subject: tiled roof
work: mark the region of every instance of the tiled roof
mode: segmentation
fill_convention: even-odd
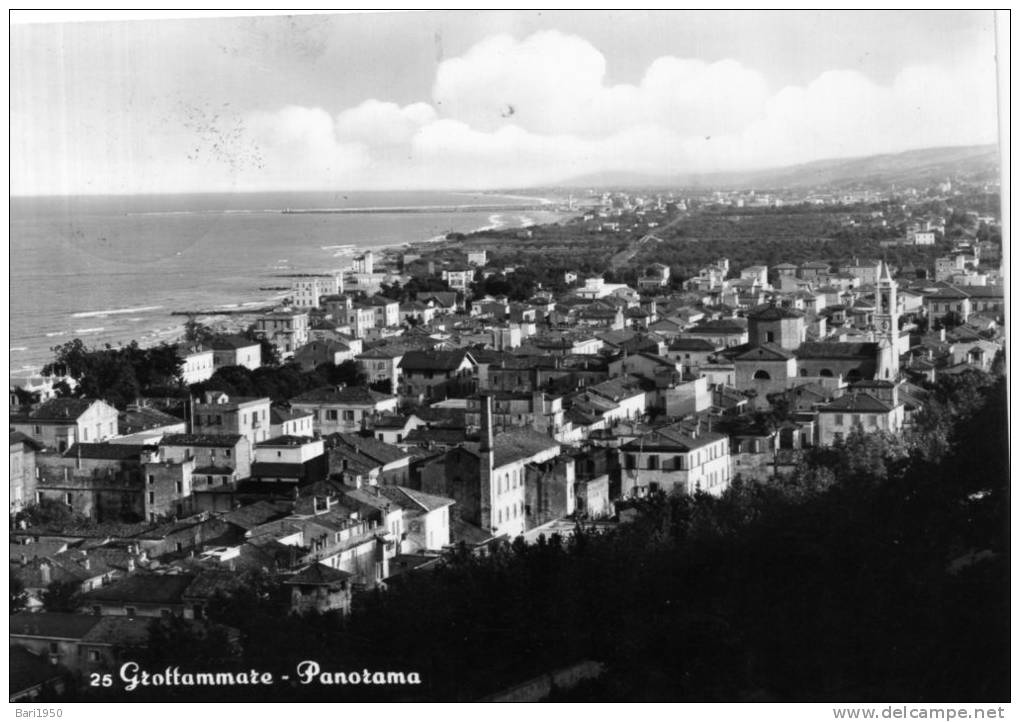
[[[887,413],[892,410],[892,406],[876,398],[865,392],[858,392],[852,391],[821,408],[819,412],[839,413],[850,412],[881,413]]]
[[[559,449],[559,443],[548,436],[529,429],[502,432],[494,436],[494,466],[499,467],[517,461],[525,460],[554,448]],[[473,453],[479,453],[479,443],[469,442],[463,446]]]
[[[455,504],[453,499],[446,498],[399,486],[379,486],[378,491],[384,496],[405,509],[410,504],[415,508],[419,508],[425,511],[431,511]]]
[[[103,618],[95,615],[55,612],[38,613],[20,612],[9,617],[9,635],[14,636],[29,636],[77,640],[82,638]]]
[[[673,451],[688,452],[701,448],[719,440],[726,439],[726,435],[714,432],[702,431],[695,436],[691,434],[689,430],[680,426],[673,426],[659,429],[622,445],[622,449],[633,451]]]
[[[279,406],[272,406],[270,412],[270,420],[271,424],[279,424],[296,419],[303,418],[307,418],[312,416],[314,412],[308,411],[303,411],[290,409]]]
[[[275,503],[263,500],[242,507],[220,516],[222,520],[246,530],[253,528],[268,521],[285,516],[289,511],[286,504]]]
[[[227,336],[218,336],[211,340],[209,345],[215,350],[235,350],[254,346],[258,346],[261,342],[251,340],[240,335],[229,335]]]
[[[162,604],[181,604],[183,594],[194,580],[194,574],[167,575],[145,574],[134,574],[107,586],[101,587],[85,594],[84,598],[86,602],[139,603]]]
[[[794,354],[777,345],[769,343],[750,348],[744,352],[734,357],[735,360],[746,361],[784,361],[794,358]]]
[[[184,420],[153,408],[140,408],[142,409],[122,411],[118,415],[118,429],[120,433],[125,435],[150,429],[182,424]]]
[[[243,436],[239,434],[172,434],[164,436],[161,442],[160,446],[189,446],[212,447],[220,448],[225,447],[232,447],[236,445]]]
[[[458,369],[466,358],[473,361],[472,357],[464,349],[449,351],[429,351],[415,350],[407,352],[404,356],[399,365],[403,371],[452,371]]]
[[[860,359],[875,358],[878,351],[878,344],[873,342],[853,343],[829,342],[805,342],[799,346],[796,352],[797,359],[833,359],[837,358],[854,359]]]
[[[21,432],[10,432],[9,436],[10,440],[10,445],[13,446],[16,444],[21,443],[31,447],[36,450],[40,450],[43,446],[41,444],[31,437]]]
[[[347,580],[354,575],[339,569],[334,569],[317,562],[310,565],[284,581],[284,584],[295,585],[327,586],[339,583]]]
[[[332,404],[350,406],[374,406],[382,402],[390,400],[395,397],[372,390],[363,386],[346,386],[340,389],[331,386],[312,390],[301,394],[290,400],[292,404]]]
[[[767,304],[754,309],[748,314],[748,318],[758,321],[772,321],[801,318],[805,315],[799,311],[771,304]]]
[[[303,445],[315,441],[314,438],[305,436],[281,435],[257,443],[255,447],[282,446],[291,447]]]
[[[63,458],[75,458],[119,461],[134,460],[139,460],[143,452],[157,450],[156,445],[128,444],[119,444],[106,442],[94,443],[82,443],[75,444],[62,454]]]
[[[46,401],[29,414],[29,418],[34,421],[71,421],[76,419],[88,410],[97,401],[93,399],[60,398]]]
[[[668,347],[668,351],[685,351],[708,352],[715,352],[716,346],[707,340],[699,338],[679,338],[672,342]]]
[[[361,436],[357,434],[332,434],[327,437],[327,446],[331,448],[348,449],[356,449],[358,453],[362,454],[379,463],[386,464],[405,458],[409,455],[398,447],[378,440],[370,436]]]

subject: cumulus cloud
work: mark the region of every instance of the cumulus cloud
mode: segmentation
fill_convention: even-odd
[[[323,109],[290,107],[252,119],[270,162],[299,169],[301,178],[333,182],[344,177],[372,187],[486,187],[548,183],[595,171],[616,170],[651,173],[704,172],[794,164],[822,158],[889,152],[927,146],[993,142],[996,136],[995,71],[991,56],[978,56],[953,68],[913,67],[903,69],[889,85],[880,85],[859,72],[837,69],[822,73],[805,86],[771,88],[762,74],[732,59],[715,62],[669,56],[654,60],[636,84],[608,84],[606,60],[600,51],[583,38],[545,30],[518,41],[510,35],[493,36],[439,65],[430,101],[404,105],[373,98],[332,117]]]

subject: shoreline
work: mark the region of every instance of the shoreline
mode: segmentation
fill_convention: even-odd
[[[160,323],[143,334],[121,340],[98,340],[91,342],[83,335],[72,331],[61,333],[62,343],[78,338],[89,348],[101,348],[108,342],[111,346],[128,345],[133,341],[143,348],[151,348],[163,343],[172,345],[183,341],[184,325],[174,320],[191,315],[218,333],[237,333],[247,326],[246,317],[253,319],[267,308],[274,308],[291,290],[279,288],[255,301],[248,302],[254,306],[251,310],[242,309],[239,302],[225,302],[223,309],[206,309],[212,313],[192,312],[185,309],[168,309],[160,319]],[[540,224],[525,216],[516,216],[533,221],[526,224],[492,221],[503,214],[497,210],[489,216],[488,223],[466,231],[452,231],[423,239],[384,242],[379,245],[355,247],[350,254],[351,259],[367,252],[378,253],[381,257],[380,266],[395,265],[402,253],[448,241],[448,233],[461,233],[466,236],[485,231],[519,227],[523,228]],[[26,364],[16,369],[11,365],[8,377],[21,379],[39,375],[47,360],[36,365]],[[547,206],[533,209],[542,213],[553,213],[557,204],[549,199],[538,199],[548,202]],[[27,349],[23,342],[10,339],[9,351]],[[86,311],[90,316],[103,317],[112,311]],[[507,215],[515,216],[520,213],[511,206]],[[351,262],[346,260],[343,273],[349,269]],[[260,287],[257,291],[264,293],[270,289]],[[323,263],[322,268],[327,270],[329,263]]]

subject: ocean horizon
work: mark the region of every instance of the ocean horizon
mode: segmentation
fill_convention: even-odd
[[[452,232],[468,232],[489,227],[516,227],[556,221],[563,216],[551,206],[549,210],[514,210],[513,206],[540,205],[544,199],[492,193],[360,191],[356,192],[217,193],[101,196],[22,196],[10,198],[11,308],[10,375],[20,377],[36,371],[52,359],[52,348],[78,337],[89,346],[115,345],[137,340],[142,346],[172,340],[181,335],[184,319],[170,312],[195,309],[234,310],[271,304],[287,294],[263,289],[290,285],[288,274],[328,272],[350,264],[349,245],[359,252],[436,239]],[[283,213],[287,210],[342,210],[338,213]]]

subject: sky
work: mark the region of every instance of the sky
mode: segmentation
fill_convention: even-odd
[[[16,195],[291,190],[488,189],[550,185],[597,172],[661,175],[779,167],[826,158],[852,157],[927,147],[992,143],[997,137],[994,17],[990,11],[613,11],[450,11],[242,17],[51,22],[48,15],[11,26],[11,193]]]

